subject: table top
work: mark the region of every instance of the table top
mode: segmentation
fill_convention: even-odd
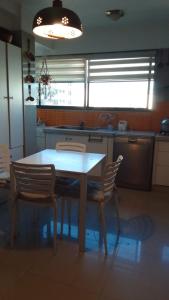
[[[61,171],[65,172],[86,174],[90,172],[95,166],[105,159],[106,155],[105,154],[82,152],[70,151],[60,150],[50,149],[46,149],[44,150],[19,160],[17,162],[23,163],[34,164],[54,164],[56,171]]]

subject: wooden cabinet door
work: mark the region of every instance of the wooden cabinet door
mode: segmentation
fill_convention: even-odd
[[[159,185],[169,186],[169,142],[156,142],[155,147],[154,163],[153,178],[153,183]]]
[[[8,108],[8,101],[7,82],[7,76],[6,57],[6,45],[4,42],[0,41],[0,125],[0,144],[7,144],[9,147],[9,127]]]
[[[13,45],[9,44],[7,46],[8,68],[8,90],[9,102],[9,106],[10,134],[10,146],[11,148],[15,148],[20,146],[23,145],[23,110],[22,89],[22,78],[21,57],[21,49]]]
[[[56,143],[60,141],[64,141],[64,134],[59,134],[51,133],[53,134],[47,133],[46,132],[45,139],[45,147],[48,149],[55,149],[56,147]]]

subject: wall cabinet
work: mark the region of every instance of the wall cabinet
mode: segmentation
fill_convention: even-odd
[[[0,66],[1,70],[0,75],[0,118],[1,122],[0,137],[0,143],[3,144],[3,143],[8,145],[11,151],[13,161],[23,156],[23,111],[22,88],[21,49],[13,45],[4,43],[5,42],[0,41]]]
[[[160,185],[169,186],[169,142],[161,141],[156,141],[155,146],[154,164],[153,175],[153,184]]]

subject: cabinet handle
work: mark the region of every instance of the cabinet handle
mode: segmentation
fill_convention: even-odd
[[[138,142],[137,138],[129,138],[128,141],[128,143],[137,143]]]
[[[103,138],[101,136],[95,137],[97,136],[89,136],[88,141],[88,142],[93,143],[103,143]]]
[[[9,97],[8,96],[4,96],[5,101],[6,100],[10,99],[8,100],[13,100],[13,96]]]
[[[65,141],[71,141],[73,139],[70,137],[65,137]]]

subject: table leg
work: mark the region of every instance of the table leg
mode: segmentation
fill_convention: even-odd
[[[106,157],[102,160],[101,165],[101,176],[104,176],[104,171],[106,163]]]
[[[84,252],[85,250],[85,221],[86,211],[87,193],[87,177],[85,174],[81,174],[80,177],[80,199],[79,216],[79,250],[80,252]]]

